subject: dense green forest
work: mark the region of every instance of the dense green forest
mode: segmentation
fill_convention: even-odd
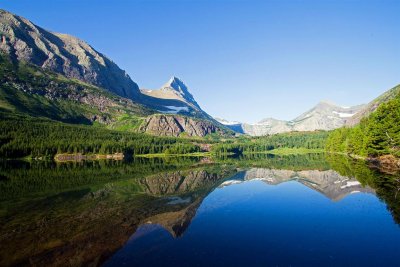
[[[395,98],[383,103],[368,117],[363,119],[359,124],[352,128],[342,128],[332,131],[329,136],[326,143],[326,150],[329,152],[339,152],[356,155],[365,156],[370,156],[374,157],[389,154],[399,157],[400,153],[400,95],[397,95]]]
[[[236,140],[231,140],[230,142],[220,143],[213,146],[213,152],[218,155],[228,154],[231,153],[236,154],[251,153],[266,152],[274,149],[283,148],[295,148],[318,149],[324,149],[326,140],[329,133],[322,131],[315,132],[295,132],[259,137],[243,137]]]
[[[41,157],[53,157],[57,154],[64,153],[102,154],[123,153],[127,155],[162,153],[169,154],[182,154],[200,152],[202,144],[206,143],[211,144],[213,153],[220,155],[232,153],[236,154],[262,152],[282,147],[293,148],[302,148],[323,149],[328,132],[300,133],[290,133],[256,138],[242,137],[223,140],[210,138],[198,139],[167,137],[160,137],[144,134],[110,130],[102,127],[68,124],[40,118],[18,115],[12,115],[0,112],[0,157],[4,158]]]
[[[179,154],[199,152],[200,148],[193,140],[181,138],[165,137],[158,137],[145,134],[125,132],[110,130],[99,127],[80,125],[74,125],[51,121],[43,119],[24,117],[12,117],[0,112],[0,157],[7,158],[17,158],[29,156],[34,157],[52,157],[58,153],[108,154],[113,153],[123,153],[129,155],[155,153],[164,153]],[[195,142],[202,142],[198,140]]]

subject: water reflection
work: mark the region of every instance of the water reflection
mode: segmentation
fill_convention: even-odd
[[[308,187],[321,193],[331,200],[338,201],[350,194],[358,193],[362,192],[367,193],[374,193],[374,190],[368,186],[362,186],[358,180],[354,178],[343,176],[332,170],[319,171],[321,170],[309,170],[299,171],[258,168],[252,168],[243,172],[239,175],[235,176],[235,179],[224,182],[222,186],[234,183],[235,184],[240,181],[259,180],[271,185],[278,185],[278,184],[290,181],[296,181]]]
[[[99,265],[108,259],[134,235],[134,239],[151,231],[160,231],[155,225],[160,226],[167,231],[172,238],[183,237],[206,197],[217,188],[223,188],[248,181],[256,181],[270,185],[276,185],[297,182],[335,201],[339,201],[354,193],[364,193],[375,194],[385,202],[396,221],[399,222],[398,180],[395,176],[382,174],[369,168],[363,163],[346,158],[320,155],[306,155],[285,157],[257,156],[235,159],[230,158],[202,161],[198,159],[137,159],[131,162],[100,161],[62,164],[48,163],[40,163],[2,162],[0,166],[0,218],[0,265],[56,265]]]

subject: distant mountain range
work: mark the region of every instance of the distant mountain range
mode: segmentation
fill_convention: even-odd
[[[218,119],[220,123],[222,123],[236,132],[248,134],[252,136],[260,136],[295,131],[332,130],[343,126],[347,124],[350,118],[351,118],[365,107],[362,105],[351,107],[341,107],[325,101],[322,101],[314,107],[292,120],[288,121],[280,120],[272,118],[266,118],[255,124],[242,123],[238,122],[230,122],[222,119]]]
[[[127,73],[111,60],[85,42],[73,36],[48,31],[21,17],[0,9],[0,70],[1,74],[0,111],[25,114],[30,116],[43,117],[65,122],[87,124],[99,123],[111,129],[118,129],[170,136],[179,136],[183,134],[190,136],[202,136],[212,133],[223,135],[231,135],[235,132],[255,136],[267,135],[293,131],[332,130],[346,125],[351,126],[357,124],[363,117],[367,116],[381,104],[395,96],[399,91],[398,87],[392,89],[368,104],[351,107],[342,107],[326,102],[320,102],[313,108],[290,121],[268,118],[254,124],[227,121],[222,119],[215,119],[202,109],[184,82],[177,77],[173,77],[158,89],[140,89]]]

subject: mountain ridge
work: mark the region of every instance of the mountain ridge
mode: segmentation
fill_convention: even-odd
[[[67,34],[52,32],[46,30],[36,25],[29,20],[11,13],[0,8],[0,31],[1,37],[0,50],[9,56],[13,61],[24,61],[40,67],[44,69],[59,73],[69,78],[75,78],[93,85],[101,87],[120,96],[136,100],[140,97],[139,87],[124,70],[120,69],[116,64],[103,54],[97,51],[84,41],[76,37]]]
[[[312,108],[289,121],[272,118],[266,118],[261,120],[257,123],[249,124],[251,123],[239,123],[232,126],[228,124],[221,118],[219,122],[232,129],[252,136],[259,136],[282,133],[294,131],[304,131],[327,130],[332,130],[344,126],[348,120],[350,118],[355,115],[358,111],[364,107],[364,105],[359,105],[351,107],[342,107],[334,104],[328,101],[320,101]]]

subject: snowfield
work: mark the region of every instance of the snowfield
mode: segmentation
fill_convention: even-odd
[[[356,114],[354,113],[344,113],[333,111],[333,113],[339,115],[339,117],[344,118],[352,117],[352,116]]]
[[[188,107],[184,107],[170,106],[165,106],[163,107],[170,109],[167,111],[162,111],[158,110],[159,112],[171,114],[176,114],[182,111],[189,112],[189,108]]]

